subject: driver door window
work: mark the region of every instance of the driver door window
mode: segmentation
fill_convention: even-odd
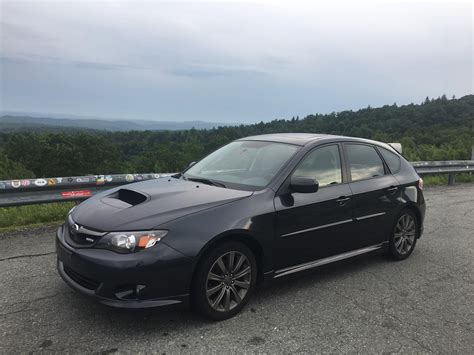
[[[339,149],[337,145],[329,145],[316,149],[308,154],[303,160],[294,172],[292,176],[301,176],[314,178],[319,183],[319,187],[323,187],[329,185],[333,185],[342,183],[342,173]]]

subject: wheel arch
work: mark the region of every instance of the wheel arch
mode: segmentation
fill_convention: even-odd
[[[263,262],[264,252],[262,247],[257,238],[246,230],[233,230],[222,233],[213,238],[205,244],[196,257],[193,267],[191,282],[191,294],[193,291],[193,287],[194,281],[198,267],[202,261],[204,256],[214,247],[219,244],[229,241],[235,241],[240,242],[248,247],[254,254],[257,264],[257,284],[261,284],[263,280]]]
[[[421,230],[422,216],[420,211],[417,205],[412,203],[405,203],[400,209],[397,215],[397,216],[404,210],[409,210],[413,212],[414,213],[417,220],[417,230],[418,228],[417,235],[417,239],[419,239],[421,235]]]

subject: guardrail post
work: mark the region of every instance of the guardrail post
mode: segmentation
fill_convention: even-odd
[[[449,172],[448,179],[448,185],[453,185],[455,183],[455,179],[456,173],[452,172],[450,174]]]

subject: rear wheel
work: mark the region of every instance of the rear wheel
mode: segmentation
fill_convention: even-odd
[[[216,320],[221,320],[229,318],[235,315],[244,307],[254,290],[257,276],[257,267],[255,258],[251,250],[245,245],[241,243],[232,241],[233,242],[225,242],[219,245],[209,253],[205,255],[198,267],[194,280],[192,299],[193,305],[198,311],[207,317]]]
[[[405,259],[413,252],[418,236],[419,230],[418,225],[418,221],[415,214],[410,210],[403,210],[399,215],[394,226],[392,234],[389,241],[389,255],[396,260],[401,260]]]

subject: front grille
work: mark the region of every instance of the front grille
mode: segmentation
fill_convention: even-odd
[[[74,247],[78,248],[82,248],[91,246],[95,244],[100,238],[106,234],[105,232],[101,232],[79,225],[72,219],[71,215],[69,215],[68,220],[67,227],[68,235],[66,241]]]
[[[66,265],[63,266],[64,272],[74,281],[78,284],[87,289],[91,290],[95,290],[99,287],[100,283],[100,282],[89,278],[76,272]]]
[[[100,236],[96,236],[88,234],[78,232],[75,230],[73,228],[70,224],[69,226],[69,235],[72,240],[76,243],[82,245],[90,245],[95,244],[96,240],[100,238]]]

